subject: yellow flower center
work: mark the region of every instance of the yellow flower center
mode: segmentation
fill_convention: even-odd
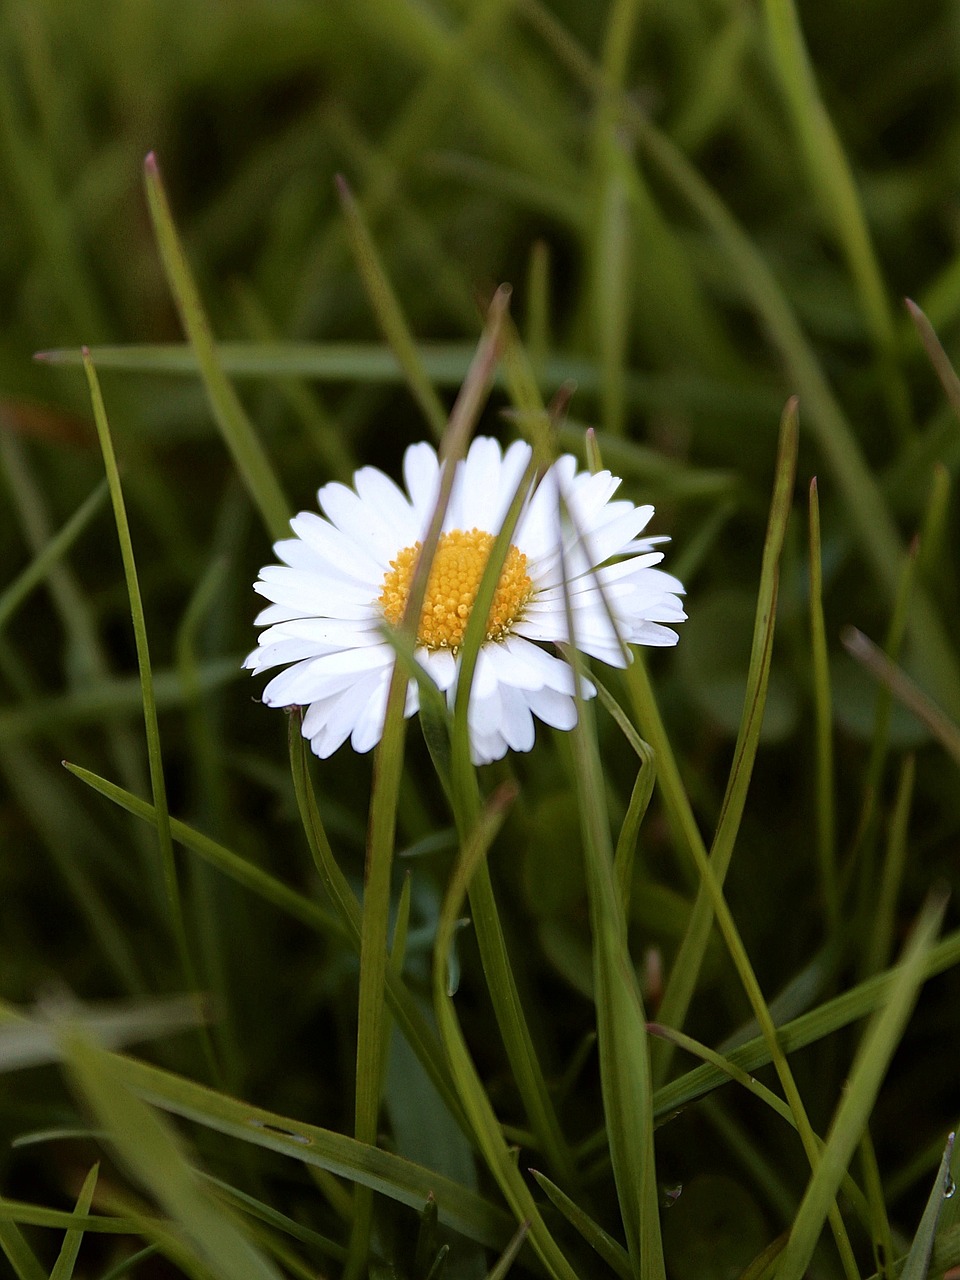
[[[474,528],[469,531],[455,530],[441,535],[433,561],[417,632],[417,643],[431,649],[449,649],[456,654],[461,646],[485,567],[495,540],[493,535]],[[487,620],[486,641],[503,640],[519,617],[532,591],[532,581],[526,570],[527,557],[511,544],[503,567]],[[385,575],[378,602],[388,622],[397,627],[402,620],[421,548],[420,541],[400,551]]]

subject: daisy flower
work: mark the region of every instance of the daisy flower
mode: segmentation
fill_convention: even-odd
[[[560,457],[527,493],[491,607],[470,693],[468,724],[474,763],[485,763],[534,746],[535,718],[558,729],[570,730],[576,722],[573,667],[555,649],[570,642],[567,597],[577,649],[612,666],[624,667],[631,658],[627,645],[673,646],[678,636],[669,626],[684,620],[681,582],[656,568],[663,555],[653,547],[664,538],[640,537],[654,511],[613,497],[622,481],[608,472],[580,472],[572,454]],[[406,493],[378,469],[366,466],[355,473],[353,487],[331,482],[318,491],[321,514],[302,512],[290,522],[295,538],[274,545],[282,564],[263,567],[254,588],[271,603],[258,615],[259,645],[243,664],[254,672],[283,667],[266,685],[262,699],[268,706],[306,706],[301,730],[317,757],[327,758],[349,738],[355,751],[368,752],[381,738],[395,654],[384,627],[401,623],[418,556],[438,498],[441,468],[435,449],[423,442],[407,449],[402,463]],[[478,436],[457,468],[417,630],[416,659],[453,708],[463,639],[487,559],[532,455],[529,444],[517,441],[504,451],[495,439]],[[419,710],[418,684],[409,680],[404,714]],[[583,697],[594,696],[596,687],[583,679]]]

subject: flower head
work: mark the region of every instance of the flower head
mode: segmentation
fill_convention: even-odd
[[[640,538],[654,508],[612,499],[621,481],[607,472],[578,472],[576,458],[564,454],[526,494],[490,609],[470,691],[468,722],[473,760],[482,764],[534,745],[534,717],[562,730],[576,723],[574,670],[554,647],[572,642],[586,654],[619,668],[630,662],[629,644],[674,645],[678,636],[669,626],[684,620],[681,582],[654,567],[662,558],[655,537]],[[306,706],[302,730],[316,756],[327,758],[349,737],[355,750],[366,752],[380,740],[396,653],[384,631],[402,620],[421,548],[438,498],[442,467],[433,448],[426,443],[408,447],[403,464],[406,493],[376,467],[356,471],[352,488],[332,482],[317,493],[322,515],[303,511],[290,522],[296,536],[273,547],[282,564],[263,567],[254,588],[272,603],[255,620],[264,630],[244,665],[256,672],[282,666],[265,687],[262,700],[270,706]],[[504,451],[493,438],[477,437],[457,469],[418,624],[415,659],[453,706],[460,666],[460,650],[487,559],[531,458],[530,446],[517,441]],[[404,714],[411,715],[419,708],[418,684],[409,680]],[[582,695],[592,697],[596,688],[583,679]]]

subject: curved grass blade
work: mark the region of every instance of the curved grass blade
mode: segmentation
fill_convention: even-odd
[[[729,1058],[682,1033],[656,1023],[651,1023],[648,1028],[652,1034],[671,1041],[678,1047],[714,1066],[766,1105],[796,1131],[797,1125],[789,1106],[775,1093],[737,1065]],[[872,1225],[870,1208],[864,1193],[849,1174],[845,1174],[842,1183],[843,1189],[867,1230]],[[822,1148],[823,1140],[815,1135],[816,1143]]]
[[[148,204],[163,267],[185,332],[192,347],[214,417],[241,477],[271,536],[275,539],[286,535],[291,510],[275,472],[221,364],[208,320],[175,226],[155,155],[151,152],[143,163]]]

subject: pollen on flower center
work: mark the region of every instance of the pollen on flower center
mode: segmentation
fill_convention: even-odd
[[[487,561],[495,540],[492,534],[474,528],[468,531],[456,530],[441,534],[432,565],[417,634],[417,643],[430,649],[449,649],[456,653],[461,646]],[[487,620],[486,639],[491,642],[504,639],[520,615],[531,593],[532,581],[526,570],[526,556],[511,544],[503,567]],[[378,602],[387,620],[396,627],[402,620],[421,548],[420,541],[400,551],[385,575]]]

